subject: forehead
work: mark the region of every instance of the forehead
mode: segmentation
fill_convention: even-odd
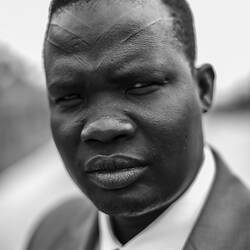
[[[76,58],[86,65],[92,61],[99,65],[107,58],[115,57],[115,59],[124,58],[143,58],[150,57],[150,54],[161,49],[165,51],[175,49],[179,49],[179,43],[175,38],[172,29],[173,20],[168,7],[157,0],[153,1],[144,0],[134,1],[103,0],[101,1],[91,1],[88,3],[83,3],[79,6],[72,6],[53,16],[48,32],[46,47],[49,47],[46,52],[57,51],[54,55],[62,54]]]
[[[167,34],[170,36],[172,29],[172,18],[166,5],[164,5],[159,1],[117,1],[104,0],[100,1],[90,1],[89,4],[84,2],[79,6],[71,6],[52,18],[49,30],[49,38],[65,45],[70,42],[74,42],[77,40],[87,47],[87,45],[92,46],[98,42],[104,44],[108,39],[109,44],[113,39],[113,42],[122,42],[134,35],[141,36],[151,31],[156,27],[161,28],[159,34],[154,33],[154,35],[160,35]],[[93,6],[92,2],[97,3],[97,4]]]

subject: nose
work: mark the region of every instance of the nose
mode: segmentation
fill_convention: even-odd
[[[109,143],[120,138],[128,138],[133,136],[135,132],[135,125],[131,122],[133,121],[123,120],[119,119],[110,117],[105,117],[100,119],[99,119],[88,124],[84,127],[81,133],[81,140],[86,142],[89,141],[96,141],[104,143]]]

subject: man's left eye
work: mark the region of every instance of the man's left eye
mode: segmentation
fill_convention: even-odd
[[[138,82],[128,89],[127,92],[128,94],[137,95],[145,95],[153,92],[159,89],[163,84],[164,83],[154,82],[146,83],[142,83]]]

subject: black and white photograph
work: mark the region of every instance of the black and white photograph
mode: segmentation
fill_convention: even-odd
[[[26,0],[22,1],[2,1],[0,9],[0,224],[0,250],[250,250],[250,54],[250,2],[246,0],[231,1],[171,0]]]

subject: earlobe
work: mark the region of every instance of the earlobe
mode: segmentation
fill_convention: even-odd
[[[214,93],[215,77],[215,73],[213,67],[209,64],[205,64],[200,67],[196,69],[196,78],[199,91],[199,95],[201,106],[202,112],[205,113],[209,110],[212,104],[213,100]]]

